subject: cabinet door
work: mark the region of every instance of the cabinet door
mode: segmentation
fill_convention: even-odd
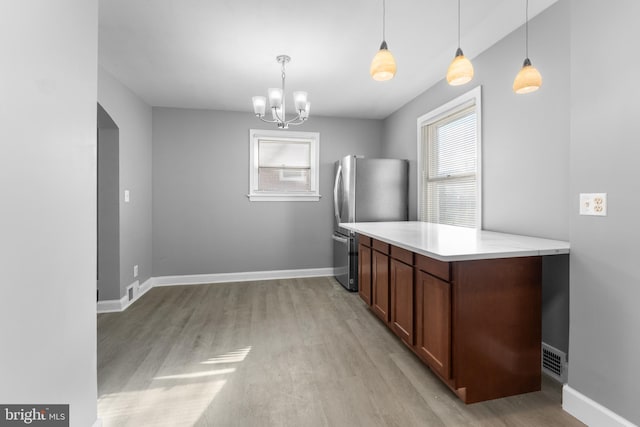
[[[374,250],[372,252],[372,305],[373,312],[386,322],[389,322],[389,256]]]
[[[414,284],[413,275],[414,271],[413,267],[395,259],[391,259],[390,264],[391,306],[391,326],[394,332],[402,339],[410,345],[414,345]]]
[[[445,379],[450,379],[451,373],[451,284],[423,272],[419,271],[417,275],[416,292],[416,314],[417,336],[416,348],[419,355],[437,372]]]
[[[371,275],[372,249],[360,243],[359,245],[358,258],[358,291],[362,300],[369,305],[371,305],[371,293],[372,279]]]

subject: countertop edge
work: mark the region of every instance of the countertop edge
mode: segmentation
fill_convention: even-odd
[[[542,249],[536,248],[517,248],[492,252],[472,253],[447,254],[431,251],[425,248],[412,245],[397,239],[392,238],[362,229],[357,223],[340,223],[340,226],[351,231],[356,232],[415,253],[446,262],[488,259],[510,258],[536,256],[548,256],[570,254],[570,249],[569,242],[540,238],[532,236],[525,236],[506,233],[488,232],[497,235],[539,240],[566,244],[566,247],[551,247]],[[370,225],[374,223],[363,223]]]

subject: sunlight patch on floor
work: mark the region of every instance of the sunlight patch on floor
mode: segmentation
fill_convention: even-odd
[[[204,364],[238,364],[245,360],[251,349],[251,345],[216,356],[196,364],[189,364],[184,367],[185,372],[152,377],[132,379],[122,387],[123,391],[103,395],[98,399],[98,413],[103,422],[104,427],[129,425],[136,426],[165,427],[190,426],[195,425],[237,369],[232,366],[212,370],[187,372]],[[134,388],[139,382],[143,390],[124,391],[128,388]]]
[[[218,375],[222,375],[231,373],[235,372],[236,368],[229,368],[225,369],[221,369],[209,371],[205,371],[190,373],[171,375],[155,377],[154,380],[168,380],[183,379],[198,378]]]
[[[200,362],[203,364],[216,364],[235,363],[240,362],[244,360],[251,350],[251,346],[249,346],[244,348],[229,352],[228,353],[211,358],[206,361]]]

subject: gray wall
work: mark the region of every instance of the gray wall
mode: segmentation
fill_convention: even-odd
[[[207,274],[332,267],[332,205],[333,161],[347,154],[361,154],[371,157],[381,155],[382,122],[375,120],[311,117],[305,125],[291,130],[320,132],[320,193],[322,197],[319,202],[250,202],[247,198],[249,183],[249,128],[271,129],[276,127],[261,122],[250,112],[230,112],[161,108],[153,108],[153,276]]]
[[[640,426],[640,363],[640,309],[640,272],[638,268],[640,229],[637,224],[640,200],[634,197],[639,191],[640,123],[638,119],[640,88],[637,84],[640,59],[636,53],[640,32],[637,20],[640,15],[640,3],[634,0],[622,0],[611,2],[573,0],[572,4],[571,73],[571,246],[571,313],[569,386]],[[608,217],[578,216],[578,196],[580,192],[608,192]]]
[[[543,74],[543,88],[537,92],[527,95],[515,95],[512,90],[512,84],[524,58],[524,27],[517,30],[472,60],[475,71],[474,81],[462,87],[451,87],[444,80],[430,88],[384,121],[385,156],[411,159],[410,212],[412,219],[417,218],[417,118],[478,85],[482,85],[482,129],[483,229],[564,240],[569,239],[569,59],[568,55],[570,38],[568,25],[570,8],[568,2],[560,1],[533,19],[529,25],[530,37],[529,53],[533,63]],[[543,305],[543,341],[565,351],[568,347],[568,273],[567,257],[544,261]]]
[[[106,70],[98,68],[98,102],[111,117],[119,129],[119,159],[120,259],[120,297],[125,295],[127,286],[137,280],[142,284],[151,277],[152,251],[152,174],[151,170],[152,158],[152,109],[136,95],[110,75]],[[130,203],[124,203],[124,190],[130,190]],[[136,280],[133,276],[133,268],[136,263],[139,267],[139,275]]]
[[[120,228],[119,215],[119,130],[111,118],[99,104],[98,107],[98,149],[97,153],[98,169],[97,173],[98,187],[98,236],[98,262],[97,269],[99,300],[120,300],[120,247],[119,232]]]
[[[98,0],[66,0],[62,2],[33,0],[0,2],[0,48],[3,64],[1,71],[0,139],[2,147],[0,163],[0,271],[2,275],[0,289],[0,403],[5,404],[70,403],[72,427],[92,426],[97,419],[96,315],[96,124]]]

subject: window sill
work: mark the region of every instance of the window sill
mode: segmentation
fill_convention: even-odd
[[[284,201],[306,202],[313,201],[317,202],[322,197],[318,194],[302,194],[298,195],[290,194],[250,194],[246,196],[253,202],[275,201],[279,202]]]

